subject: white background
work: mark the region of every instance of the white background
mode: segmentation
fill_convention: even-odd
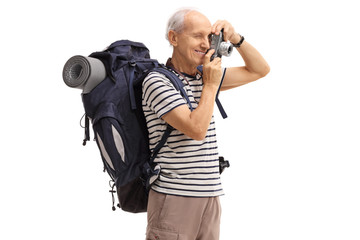
[[[272,239],[281,240],[360,239],[360,160],[359,65],[360,43],[358,6],[355,0],[331,1],[310,0],[296,1],[275,0],[211,1],[90,1],[44,1],[3,1],[0,6],[1,42],[0,46],[1,76],[1,99],[0,234],[1,239],[145,239],[146,214],[129,214],[118,210],[112,213],[107,174],[102,172],[102,165],[95,142],[89,142],[86,147],[82,147],[83,129],[78,125],[83,112],[79,89],[69,89],[62,81],[62,67],[72,55],[86,55],[102,49],[117,39],[128,39],[144,42],[151,51],[152,57],[164,62],[172,52],[164,37],[167,18],[180,7],[191,6],[200,8],[211,20],[226,19],[260,51],[271,67],[269,75],[258,81],[221,94],[221,100],[230,118],[223,120],[215,109],[220,153],[232,162],[223,175],[223,184],[226,194],[221,200],[223,209],[221,231],[221,239],[236,239],[257,240]],[[229,58],[223,58],[223,66],[243,65],[241,58],[235,53]]]

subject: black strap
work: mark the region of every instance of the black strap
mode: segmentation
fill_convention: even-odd
[[[135,71],[136,63],[135,61],[130,61],[132,62],[129,62],[130,67],[129,70],[129,91],[131,107],[134,111],[136,109],[136,105],[134,89],[134,75]]]
[[[150,159],[150,163],[151,165],[154,161],[157,155],[160,150],[165,144],[167,140],[171,133],[174,129],[172,126],[168,125],[167,124],[167,128],[164,133],[160,141],[156,146],[154,149]]]
[[[218,96],[220,92],[221,87],[223,83],[224,78],[226,73],[226,69],[225,67],[224,71],[219,87],[217,92],[215,101],[220,112],[223,118],[224,119],[228,117],[218,97]],[[201,65],[197,67],[198,71],[202,72],[201,73],[202,75],[203,70],[203,66]]]
[[[226,69],[225,67],[224,71],[219,88],[217,92],[215,101],[221,114],[223,118],[224,119],[228,117],[218,97],[218,96],[220,92],[221,87],[226,73]]]
[[[85,146],[87,141],[91,140],[90,139],[90,130],[89,130],[90,128],[89,119],[87,115],[85,113],[83,117],[84,118],[85,116],[85,120],[84,135],[83,146]]]

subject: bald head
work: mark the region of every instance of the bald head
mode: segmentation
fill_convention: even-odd
[[[179,10],[176,12],[169,18],[166,31],[166,39],[169,40],[169,36],[168,35],[170,31],[174,31],[178,33],[181,33],[187,27],[192,26],[195,24],[204,24],[211,25],[210,21],[207,18],[207,17],[198,11],[192,8],[186,8],[188,9],[183,9]]]
[[[188,13],[187,13],[184,18],[184,28],[181,30],[186,30],[186,29],[195,27],[196,26],[204,26],[211,27],[211,24],[207,17],[201,13],[197,11],[192,11]]]

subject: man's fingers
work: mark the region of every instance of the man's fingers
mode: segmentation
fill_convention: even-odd
[[[223,27],[223,22],[222,20],[218,20],[214,23],[216,24],[213,24],[212,29],[212,33],[217,34],[215,35],[219,35],[220,32]]]
[[[215,57],[217,58],[214,58],[213,62],[214,66],[221,67],[221,58],[219,57]]]
[[[224,30],[224,40],[227,41],[231,39],[231,38],[234,34],[234,29],[232,25],[227,21],[225,20],[219,20],[215,22],[212,27],[212,33],[218,35],[223,28]]]
[[[206,64],[210,62],[210,59],[213,54],[214,54],[215,50],[213,49],[211,49],[206,53],[205,58],[204,64]]]

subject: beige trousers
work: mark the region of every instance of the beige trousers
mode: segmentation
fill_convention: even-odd
[[[148,223],[146,236],[146,240],[219,240],[220,225],[221,209],[219,197],[201,198],[176,196],[163,194],[150,190],[148,206]]]

